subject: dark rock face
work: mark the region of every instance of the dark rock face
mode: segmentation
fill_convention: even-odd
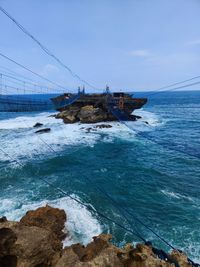
[[[109,242],[113,237],[105,233],[93,238],[93,241],[86,246],[79,244],[72,245],[63,249],[62,247],[63,229],[66,218],[66,215],[64,211],[48,206],[33,211],[29,211],[19,222],[11,222],[4,219],[0,223],[0,267],[98,267],[171,267],[175,267],[174,263],[159,259],[154,253],[156,250],[149,245],[139,244],[135,246],[128,244],[123,248],[119,248]],[[171,260],[177,262],[180,267],[191,267],[186,255],[177,251],[172,251],[172,253],[168,255]]]
[[[96,125],[95,128],[100,128],[98,129],[107,128],[112,128],[112,126],[108,124],[99,124],[101,125]]]
[[[0,218],[0,224],[2,222],[6,222],[7,220],[8,219],[4,216]]]
[[[42,127],[44,125],[41,123],[37,123],[32,127],[37,128]]]
[[[14,233],[12,229],[8,228],[4,227],[6,228],[1,228],[0,231],[0,256],[5,256],[10,254],[10,249],[13,244],[14,244],[17,239],[17,237],[15,233]]]
[[[45,128],[40,130],[38,130],[34,132],[38,134],[39,133],[40,134],[50,132],[52,130],[49,128]]]

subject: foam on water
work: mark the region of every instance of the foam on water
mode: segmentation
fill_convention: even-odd
[[[138,121],[145,123],[143,122],[148,122],[148,125],[156,127],[155,126],[163,125],[164,121],[160,119],[158,115],[149,111],[148,111],[141,109],[140,110],[136,110],[134,111],[134,115],[137,115],[143,117]]]
[[[28,112],[29,116],[18,116],[16,112],[16,118],[12,118],[0,120],[0,129],[20,129],[33,127],[34,124],[38,122],[39,122],[49,125],[55,124],[58,122],[52,117],[48,117],[53,114],[49,112],[44,112],[40,113],[29,113]]]
[[[0,121],[0,137],[4,140],[2,147],[8,154],[12,155],[15,159],[26,160],[29,158],[33,158],[36,156],[43,157],[49,155],[55,155],[54,151],[59,152],[66,148],[66,146],[72,146],[83,145],[92,146],[100,140],[106,142],[112,142],[116,138],[126,139],[130,141],[134,138],[134,131],[130,131],[130,129],[124,125],[118,122],[111,122],[112,128],[96,128],[95,126],[102,123],[81,125],[80,123],[70,124],[63,124],[62,120],[56,119],[53,117],[48,117],[53,113],[45,112],[24,116],[19,116],[14,118],[4,119]],[[135,132],[140,131],[151,130],[151,123],[155,124],[156,117],[148,112],[141,111],[144,117],[143,119],[135,122],[131,122],[131,129],[135,130]],[[37,129],[32,127],[36,122],[42,123],[44,128],[51,128],[51,132],[40,135],[34,133]],[[10,160],[6,155],[0,154],[0,160]],[[152,118],[149,122],[145,116]],[[144,119],[148,121],[149,125],[144,123]],[[93,129],[90,131],[86,130],[89,128]]]
[[[161,191],[165,196],[176,199],[183,199],[188,200],[193,202],[194,200],[190,197],[183,195],[179,193],[173,192],[171,192],[167,190],[161,190]]]
[[[27,199],[14,199],[16,198],[8,199],[1,199],[0,216],[6,216],[8,220],[20,220],[21,217],[25,215],[28,210],[32,210],[48,204],[52,206],[57,208],[64,209],[67,215],[67,221],[65,227],[65,231],[69,231],[69,235],[67,237],[64,241],[64,245],[70,245],[79,242],[86,244],[91,241],[93,236],[99,235],[102,231],[101,226],[95,217],[93,217],[91,213],[85,207],[78,203],[68,197],[64,197],[62,198],[53,200],[49,201],[50,200],[44,200],[40,202],[36,202],[32,203]],[[77,197],[78,196],[72,196]]]

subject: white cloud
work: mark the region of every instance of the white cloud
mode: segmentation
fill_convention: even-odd
[[[50,64],[48,64],[44,66],[42,70],[42,75],[44,75],[49,76],[47,75],[52,74],[59,71],[58,67],[54,65]]]
[[[130,53],[131,56],[140,57],[146,57],[150,56],[150,52],[147,50],[132,50]]]
[[[186,43],[187,46],[193,46],[200,45],[200,39],[196,39],[198,40],[194,40]]]

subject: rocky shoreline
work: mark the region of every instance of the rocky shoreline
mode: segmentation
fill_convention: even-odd
[[[102,234],[93,238],[93,241],[86,246],[80,244],[76,244],[63,248],[63,240],[67,237],[68,233],[63,231],[67,217],[64,211],[47,205],[36,210],[27,212],[25,216],[18,222],[14,221],[9,221],[4,217],[0,218],[0,267],[46,267],[91,267],[95,266],[104,267],[164,267],[178,266],[185,267],[191,267],[192,265],[188,260],[186,255],[177,251],[172,251],[171,254],[166,254],[167,260],[162,260],[158,258],[155,248],[150,245],[138,244],[134,247],[132,244],[128,244],[123,248],[119,248],[111,243],[112,236],[109,234]]]

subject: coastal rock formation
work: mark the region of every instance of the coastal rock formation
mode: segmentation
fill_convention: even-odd
[[[32,127],[37,128],[44,126],[43,125],[43,124],[38,122]]]
[[[176,263],[181,267],[191,267],[186,255],[175,250],[170,254],[166,254],[170,260],[161,260],[155,253],[156,249],[148,245],[138,244],[134,247],[132,244],[128,244],[123,248],[119,248],[111,243],[112,236],[109,234],[102,234],[93,238],[93,241],[86,246],[80,244],[76,244],[63,248],[62,241],[64,236],[62,231],[66,220],[66,215],[64,211],[48,206],[33,211],[29,211],[19,222],[13,222],[9,221],[4,217],[0,219],[0,267],[15,267],[93,267],[97,266],[102,267],[149,267],[174,267]]]
[[[40,130],[38,130],[34,132],[38,134],[39,133],[40,134],[50,132],[52,130],[49,128],[45,128]]]
[[[20,223],[21,225],[30,226],[35,226],[52,231],[60,240],[64,239],[66,237],[66,233],[63,232],[64,225],[67,219],[66,215],[64,211],[56,208],[53,208],[47,205],[46,207],[42,207],[37,209],[37,210],[32,211],[28,211],[25,216],[21,218]]]
[[[56,116],[57,119],[62,119],[64,123],[73,123],[77,122],[86,123],[93,123],[109,121],[117,121],[117,118],[112,115],[107,109],[103,109],[102,107],[95,107],[92,105],[88,105],[81,107],[74,105],[65,108],[65,110],[60,112]],[[133,121],[134,121],[140,118],[139,116],[131,115],[129,115],[129,119]]]

